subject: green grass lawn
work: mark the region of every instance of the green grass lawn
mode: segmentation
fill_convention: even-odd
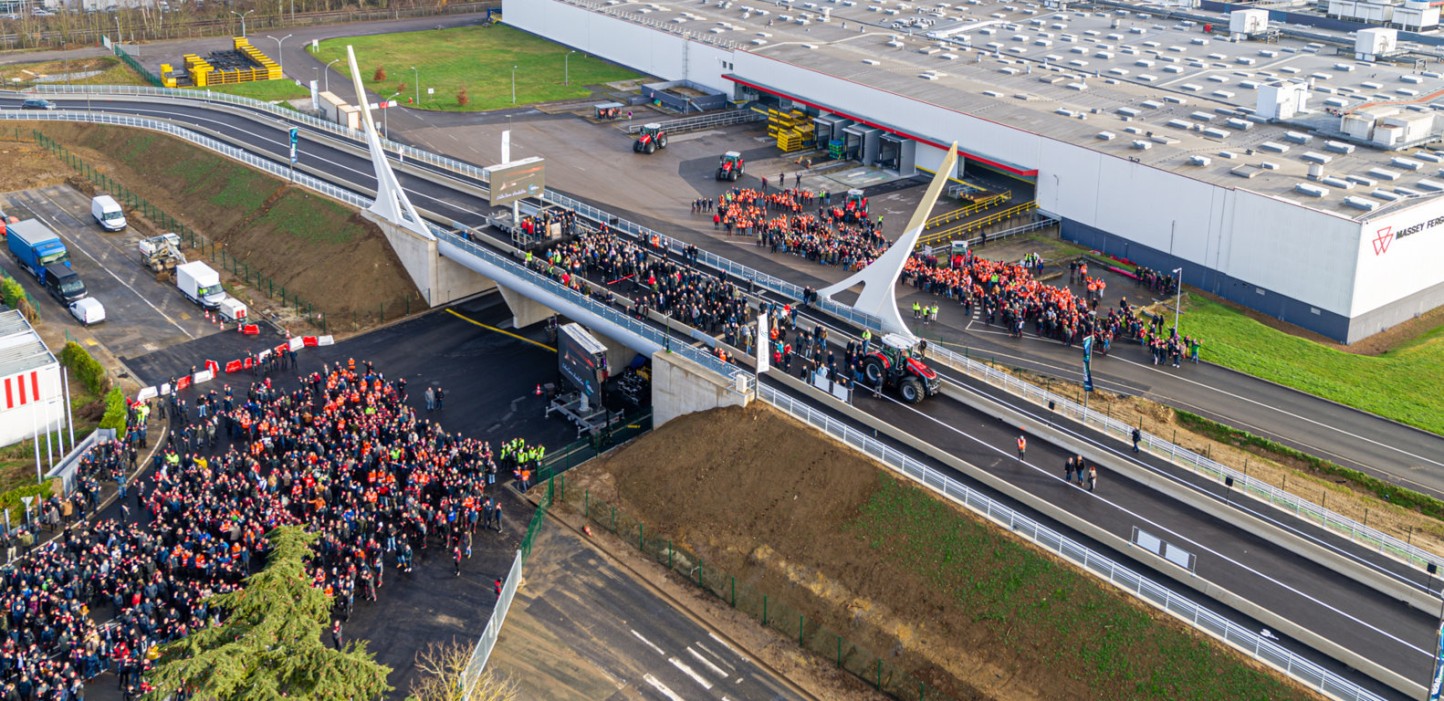
[[[863,538],[879,557],[893,561],[928,584],[951,594],[958,609],[969,612],[975,625],[983,628],[993,657],[1046,666],[1090,689],[1105,690],[1109,698],[1152,699],[1301,699],[1310,697],[1274,677],[1256,670],[1222,648],[1179,629],[1179,625],[1161,625],[1141,609],[1120,600],[1095,579],[1053,561],[959,513],[920,488],[880,474],[880,485],[848,529]]]
[[[416,75],[420,81],[422,109],[453,111],[483,111],[543,102],[585,98],[592,94],[590,86],[642,77],[635,72],[579,52],[569,54],[567,47],[503,25],[488,27],[474,26],[323,40],[315,55],[322,63],[341,58],[334,68],[349,80],[350,74],[345,59],[347,45],[353,46],[366,88],[384,97],[400,92],[396,99],[403,104],[416,94]],[[355,101],[348,83],[335,91],[348,101]],[[457,94],[465,87],[470,104],[461,107]],[[513,65],[515,69],[516,102],[511,101]],[[384,67],[386,76],[384,80],[373,80],[378,68]],[[569,64],[570,85],[564,84],[564,64]]]
[[[1364,356],[1343,352],[1270,328],[1224,305],[1193,295],[1185,295],[1186,308],[1181,321],[1182,333],[1203,337],[1203,359],[1436,433],[1444,434],[1444,398],[1435,382],[1444,375],[1444,325],[1434,329],[1407,344],[1378,356]]]
[[[291,78],[265,81],[255,81],[229,85],[212,86],[198,89],[231,94],[271,102],[304,98],[310,98],[310,89],[299,86]]]

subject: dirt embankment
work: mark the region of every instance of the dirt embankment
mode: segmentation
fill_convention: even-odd
[[[737,586],[764,593],[926,682],[929,698],[982,699],[1087,698],[1309,698],[1288,682],[1050,557],[1018,542],[1013,536],[899,480],[862,456],[766,407],[724,409],[682,417],[614,454],[568,474],[567,493],[577,495],[589,489],[592,509],[603,499],[644,522],[648,531],[700,556],[711,568],[737,576]]]
[[[425,304],[379,229],[347,207],[174,138],[143,130],[90,125],[49,124],[42,131],[89,164],[216,244],[190,252],[225,273],[228,283],[254,302],[279,301],[281,289],[325,316],[329,332],[355,329],[423,309]],[[240,260],[253,275],[249,285],[227,263]],[[283,321],[295,321],[294,312],[278,309]],[[128,217],[142,218],[139,212],[127,212]]]

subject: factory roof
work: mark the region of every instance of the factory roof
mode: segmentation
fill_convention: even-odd
[[[17,310],[0,310],[0,378],[12,376],[19,373],[41,368],[54,363],[56,360],[37,333]]]
[[[1353,35],[1310,27],[1234,41],[1225,34],[1205,34],[1203,24],[1212,21],[1215,32],[1228,32],[1228,16],[1192,10],[1186,15],[1160,8],[1119,4],[1065,10],[1031,2],[857,0],[770,2],[739,0],[657,0],[648,2],[569,0],[606,14],[791,63],[924,102],[1147,164],[1218,185],[1250,190],[1347,217],[1362,218],[1444,191],[1444,149],[1384,150],[1349,142],[1337,114],[1372,103],[1395,103],[1402,117],[1444,110],[1444,77],[1435,48],[1403,43],[1391,62],[1356,61]],[[1287,82],[1312,83],[1308,111],[1288,123],[1269,123],[1254,114],[1260,87]],[[987,145],[963,142],[959,147],[988,158]],[[1311,165],[1323,179],[1309,179]]]

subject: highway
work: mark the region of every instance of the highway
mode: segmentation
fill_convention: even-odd
[[[925,441],[998,476],[1126,539],[1137,526],[1195,553],[1197,576],[1241,595],[1361,655],[1376,664],[1414,681],[1426,678],[1432,662],[1427,649],[1433,644],[1433,615],[1412,609],[1358,584],[1337,571],[1281,550],[1269,541],[1125,479],[1110,477],[1110,468],[1103,469],[1103,486],[1097,494],[1087,494],[1060,481],[1065,452],[1040,440],[1031,441],[1027,465],[1013,459],[1009,451],[1016,429],[952,399],[939,397],[916,409],[889,402],[859,400],[859,406],[881,419],[908,428],[911,440]],[[91,108],[161,118],[188,125],[283,161],[288,124],[268,115],[246,115],[244,111],[186,104],[109,99],[92,101]],[[481,225],[484,203],[458,177],[429,170],[428,177],[418,177],[410,164],[397,174],[418,207],[445,221],[452,220],[471,226]],[[353,189],[369,191],[375,184],[368,160],[358,152],[334,144],[329,136],[313,138],[303,129],[302,168]],[[1355,560],[1397,574],[1407,571],[1396,565],[1353,550],[1324,533],[1311,536]],[[966,392],[972,383],[955,380],[959,391]],[[1115,460],[1134,460],[1113,451]],[[1119,557],[1134,557],[1138,553],[1118,552]],[[59,97],[62,106],[76,102]],[[0,100],[0,107],[15,101]]]

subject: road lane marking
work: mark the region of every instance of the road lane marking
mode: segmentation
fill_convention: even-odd
[[[653,650],[659,655],[665,656],[666,653],[659,647],[643,636],[639,632],[634,629],[630,629],[630,631],[635,637]]]
[[[74,248],[85,255],[98,267],[133,293],[138,298],[168,322],[174,326],[190,339],[197,338],[169,316],[163,312],[145,296],[94,257],[90,252],[80,245],[76,238],[73,234],[69,239]],[[32,212],[36,218],[49,221],[59,234],[58,221],[36,212]],[[49,198],[44,197],[61,211],[65,211],[63,207]]]
[[[731,675],[690,647],[689,646],[686,651],[700,663],[705,666],[716,675],[725,679]]]
[[[717,664],[729,670],[729,674],[736,671],[737,668],[721,655],[711,650],[698,641],[695,646],[700,649],[716,661]]]
[[[664,684],[648,673],[644,679],[648,684],[672,701],[684,701],[681,697],[676,694]]]
[[[713,686],[711,682],[688,666],[676,657],[670,657],[669,662],[675,667],[691,678],[705,689],[710,690]]]

